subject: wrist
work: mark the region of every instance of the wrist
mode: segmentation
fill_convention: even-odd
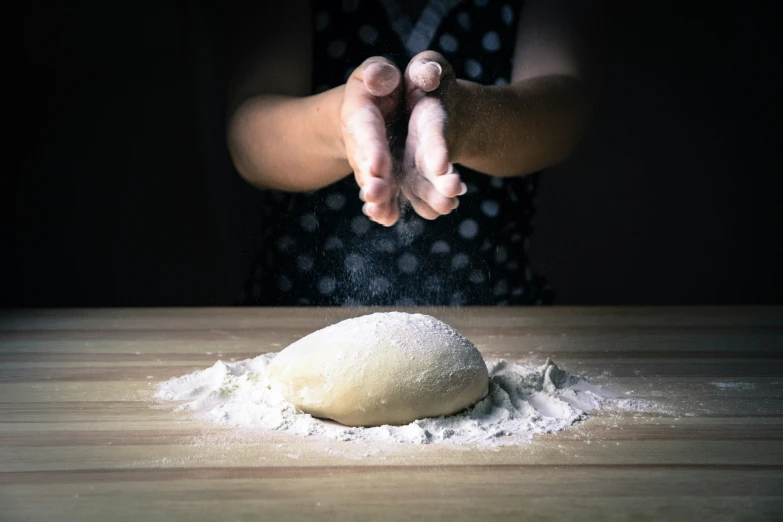
[[[315,95],[309,96],[307,99],[310,121],[320,122],[319,142],[321,151],[324,156],[335,162],[347,162],[347,152],[345,146],[341,113],[344,99],[344,84],[334,88]]]
[[[460,79],[455,83],[447,105],[447,111],[449,115],[446,132],[450,159],[451,163],[471,164],[486,153],[486,145],[489,122],[492,118],[488,112],[487,91],[490,87]]]

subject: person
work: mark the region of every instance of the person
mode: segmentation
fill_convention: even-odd
[[[268,221],[242,302],[249,305],[536,305],[552,303],[554,293],[545,279],[531,269],[529,255],[533,201],[540,171],[569,157],[589,125],[597,89],[602,12],[597,2],[558,0],[497,1],[481,0],[379,1],[339,0],[307,2],[292,0],[284,3],[261,3],[240,9],[234,25],[236,66],[228,102],[228,145],[235,167],[245,180],[264,191]]]

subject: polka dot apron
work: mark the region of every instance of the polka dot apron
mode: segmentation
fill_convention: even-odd
[[[505,179],[488,176],[457,165],[468,190],[456,210],[433,221],[423,220],[408,206],[395,226],[388,228],[374,223],[362,214],[356,181],[352,175],[323,189],[307,193],[264,192],[264,208],[268,221],[253,270],[243,290],[242,303],[252,305],[399,305],[508,305],[549,304],[553,294],[543,278],[533,273],[527,259],[537,175]],[[509,81],[520,2],[479,0],[430,0],[415,23],[405,16],[394,0],[333,0],[314,3],[313,90],[318,93],[342,84],[367,57],[383,54],[403,70],[412,56],[426,49],[438,50],[449,60],[458,76],[484,84],[504,85]]]

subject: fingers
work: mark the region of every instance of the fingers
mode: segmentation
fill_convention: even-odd
[[[363,82],[369,92],[375,96],[381,97],[391,95],[399,85],[401,77],[400,71],[393,64],[382,62],[372,62],[363,67]]]
[[[412,165],[421,176],[429,180],[439,194],[447,198],[453,198],[459,195],[463,189],[461,179],[449,160],[449,151],[445,136],[446,113],[439,101],[435,98],[429,97],[421,99],[412,112],[409,123],[408,148],[415,152]]]
[[[413,175],[405,179],[404,185],[404,192],[416,209],[416,203],[423,207],[426,205],[426,210],[431,211],[435,213],[435,217],[448,214],[458,206],[458,200],[453,197],[451,198],[443,196],[429,180],[419,175]],[[410,198],[411,193],[416,198]]]
[[[450,64],[441,54],[434,51],[425,51],[415,56],[409,63],[404,74],[405,80],[405,91],[409,109],[412,109],[418,100],[427,93],[431,93],[442,86],[446,87],[457,79]]]
[[[386,132],[388,119],[394,118],[401,92],[401,74],[398,68],[384,57],[374,57],[367,60],[353,72],[346,84],[342,110],[343,128],[343,138],[349,163],[354,172],[361,191],[361,197],[366,203],[364,209],[366,215],[375,221],[388,227],[398,220],[397,198],[400,185],[393,173],[393,161]]]
[[[408,71],[410,83],[425,92],[429,92],[433,91],[439,87],[442,73],[442,67],[436,62],[431,61],[427,62],[419,61],[411,64]]]
[[[380,204],[372,203],[365,203],[362,209],[363,213],[369,217],[372,220],[384,226],[391,226],[395,224],[399,218],[399,211],[395,198],[395,202],[388,201]]]
[[[384,116],[390,116],[398,109],[402,87],[402,76],[398,68],[388,59],[376,56],[367,59],[358,67],[353,72],[346,83],[346,98],[359,103],[372,103],[378,106]]]
[[[368,104],[363,107],[355,109],[348,115],[344,122],[343,137],[349,163],[357,175],[360,187],[364,188],[365,184],[370,184],[367,188],[368,197],[372,199],[379,197],[383,194],[382,189],[375,186],[391,179],[392,169],[392,160],[386,138],[385,122],[377,107]],[[370,178],[378,178],[375,182]]]
[[[424,165],[433,162],[428,161],[429,151],[419,135],[419,129],[415,127],[409,133],[406,144],[404,163],[404,174],[402,188],[403,194],[407,197],[418,214],[427,219],[434,219],[438,216],[448,214],[458,206],[458,202],[454,196],[458,195],[458,192],[452,195],[442,193],[440,188],[441,182],[440,177],[446,176],[449,180],[454,177],[458,178],[446,157],[443,176],[425,176],[424,171],[429,168]]]

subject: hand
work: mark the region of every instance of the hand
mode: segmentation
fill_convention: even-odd
[[[443,56],[433,51],[425,51],[412,59],[405,70],[405,91],[407,108],[409,112],[408,129],[403,165],[402,193],[411,203],[415,211],[424,218],[430,220],[449,213],[458,206],[457,196],[465,194],[466,188],[450,160],[454,155],[458,132],[453,120],[463,95],[451,66]]]
[[[360,197],[365,203],[363,211],[370,219],[385,226],[392,226],[400,218],[397,201],[400,188],[398,179],[394,172],[394,167],[386,132],[386,127],[398,117],[402,92],[401,74],[398,68],[385,58],[373,57],[366,60],[352,74],[345,85],[344,100],[341,109],[341,129],[347,157],[360,189]]]

